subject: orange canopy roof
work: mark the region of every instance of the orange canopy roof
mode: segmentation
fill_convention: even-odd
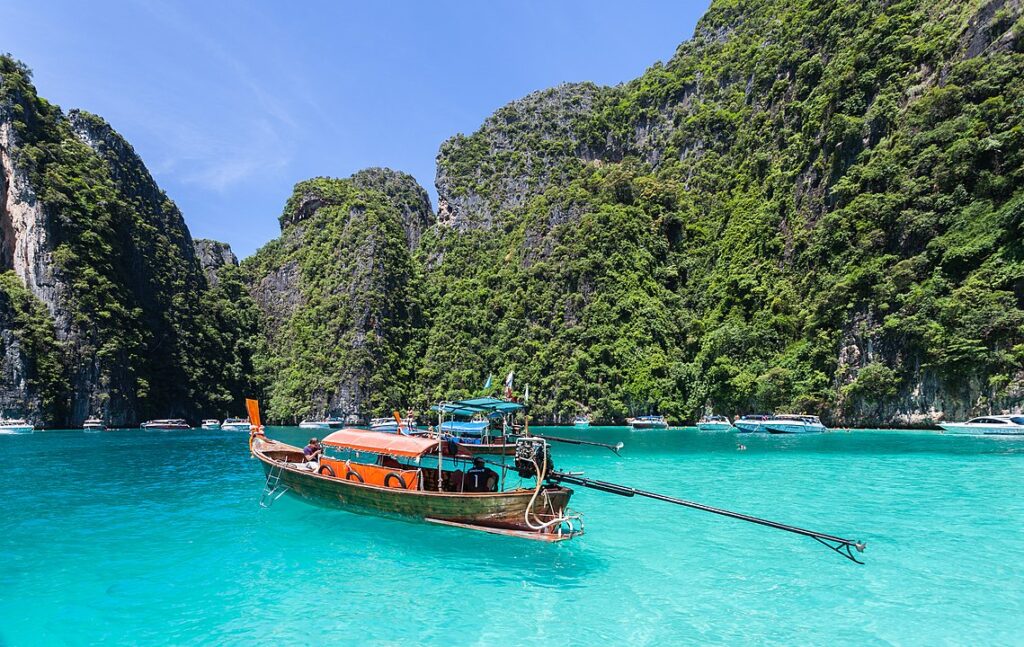
[[[407,436],[395,433],[387,433],[354,429],[342,429],[329,434],[322,440],[322,444],[330,446],[368,452],[407,457],[418,457],[427,453],[436,452],[439,442],[435,439],[413,436]]]

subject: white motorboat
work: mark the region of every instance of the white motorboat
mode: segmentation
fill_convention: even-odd
[[[248,419],[234,418],[229,418],[222,421],[220,428],[227,431],[238,431],[249,432],[251,429],[251,425]]]
[[[89,432],[95,432],[104,431],[106,428],[105,424],[102,419],[95,417],[89,417],[83,421],[83,430]]]
[[[590,426],[591,422],[589,416],[583,415],[577,415],[574,419],[573,426],[579,428],[586,428]]]
[[[997,415],[977,417],[964,422],[938,423],[940,427],[945,431],[952,434],[969,435],[1024,435],[1024,414],[1013,414],[1011,415]]]
[[[141,428],[148,431],[159,431],[186,430],[192,429],[184,419],[157,419],[145,422],[140,425]]]
[[[742,416],[734,421],[733,424],[740,433],[767,433],[768,431],[764,424],[772,417],[765,414],[748,414]]]
[[[786,414],[777,414],[764,422],[765,429],[770,433],[775,434],[795,434],[818,433],[827,431],[827,428],[822,424],[817,416]]]
[[[406,418],[401,420],[401,426],[394,417],[371,418],[370,425],[372,430],[387,433],[398,433],[400,428],[403,434],[407,435],[416,431],[416,424],[414,418]]]
[[[213,419],[202,420],[201,428],[205,430],[217,430],[221,429],[221,425],[220,421]]]
[[[0,419],[0,434],[28,434],[33,433],[35,426],[23,419],[5,419]]]
[[[705,415],[698,421],[697,426],[700,431],[711,432],[721,432],[732,431],[734,428],[727,417],[719,415]]]
[[[627,422],[633,430],[654,429],[667,429],[669,425],[663,415],[647,415],[633,418],[627,418]]]
[[[303,429],[328,429],[332,428],[330,423],[326,420],[304,420],[299,423],[299,427]]]

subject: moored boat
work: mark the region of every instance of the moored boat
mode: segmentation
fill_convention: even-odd
[[[669,425],[663,415],[646,415],[633,418],[627,418],[627,423],[633,430],[656,429],[667,429]]]
[[[202,421],[201,428],[205,430],[217,430],[221,429],[221,424],[219,420],[211,419],[207,419]]]
[[[943,430],[952,434],[963,435],[1024,435],[1024,414],[1014,414],[1010,415],[995,415],[972,418],[965,422],[958,422],[938,423]]]
[[[472,458],[472,468],[464,471],[465,458],[452,452],[444,437],[410,436],[352,429],[337,430],[324,438],[323,445],[342,454],[311,459],[303,449],[267,438],[260,423],[258,404],[252,399],[247,402],[253,424],[249,445],[250,453],[261,462],[266,484],[259,503],[266,508],[285,494],[322,507],[336,508],[355,513],[397,518],[548,542],[565,541],[583,533],[582,516],[569,511],[568,504],[573,492],[566,483],[625,497],[645,497],[807,537],[854,562],[861,563],[856,554],[864,551],[865,543],[610,482],[586,478],[580,472],[557,471],[551,461],[549,440],[579,444],[599,444],[585,441],[524,435],[516,439],[514,461],[489,462],[479,457]],[[501,469],[501,474],[486,467],[487,462]]]
[[[464,400],[441,403],[430,408],[439,415],[437,430],[434,434],[457,446],[459,454],[472,456],[481,455],[514,455],[518,433],[514,424],[514,417],[525,409],[525,404],[491,397],[479,397]]]
[[[777,414],[764,422],[765,429],[772,434],[795,434],[818,433],[827,431],[827,428],[822,424],[817,416],[786,414]]]
[[[246,432],[250,431],[251,426],[248,419],[238,418],[226,418],[221,424],[221,429],[227,431],[242,431]]]
[[[589,416],[583,415],[576,415],[573,421],[573,426],[579,428],[588,428],[591,423]]]
[[[191,428],[187,422],[183,419],[156,419],[141,423],[140,428],[149,431],[187,430]]]
[[[734,427],[741,433],[768,433],[764,423],[769,420],[771,416],[764,414],[746,414],[733,421]]]
[[[29,434],[34,432],[35,426],[24,419],[18,418],[0,418],[0,434]]]
[[[83,422],[83,430],[89,432],[97,432],[106,430],[106,426],[102,419],[97,417],[88,417]]]
[[[717,432],[732,431],[734,428],[727,417],[719,415],[705,415],[698,421],[697,426],[700,431],[711,432]]]
[[[267,505],[278,497],[286,494],[316,505],[359,513],[433,523],[551,542],[570,539],[583,533],[581,520],[566,509],[573,490],[537,477],[535,486],[504,488],[504,480],[496,474],[475,486],[472,472],[463,469],[464,461],[454,461],[445,454],[445,441],[437,438],[417,437],[353,429],[341,429],[323,438],[324,446],[340,452],[341,456],[323,458],[311,470],[301,449],[268,438],[258,431],[252,438],[251,452],[262,464],[267,481],[262,502]]]
[[[440,430],[445,433],[457,436],[482,436],[490,427],[490,421],[477,419],[475,420],[448,420],[442,421],[439,425]]]
[[[344,420],[337,417],[330,417],[330,416],[321,420],[304,420],[300,422],[299,427],[305,429],[341,429],[344,425]]]
[[[410,416],[399,420],[394,417],[384,417],[371,419],[370,426],[372,430],[387,433],[398,433],[401,429],[401,433],[406,434],[414,433],[417,431],[415,419]]]

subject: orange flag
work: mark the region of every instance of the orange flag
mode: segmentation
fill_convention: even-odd
[[[261,421],[258,401],[253,399],[246,399],[246,407],[248,412],[250,423],[253,427],[261,427]]]

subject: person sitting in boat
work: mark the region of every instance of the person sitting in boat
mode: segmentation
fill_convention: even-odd
[[[319,463],[323,453],[323,448],[318,439],[314,437],[310,439],[309,444],[303,449],[303,453],[305,460],[305,468],[314,471],[319,470]]]
[[[487,467],[484,460],[479,457],[475,457],[473,463],[473,467],[466,472],[463,481],[463,488],[465,492],[492,492],[497,490],[498,480],[498,474],[493,470]]]

